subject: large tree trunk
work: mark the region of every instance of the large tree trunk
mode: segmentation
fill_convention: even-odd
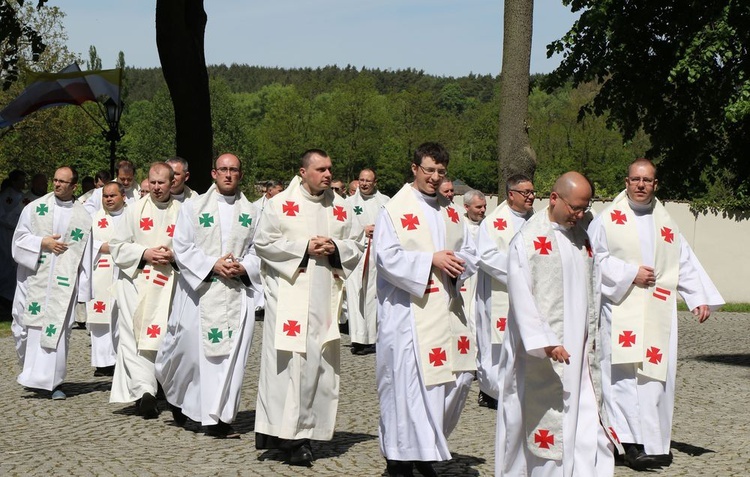
[[[519,173],[528,174],[532,179],[536,166],[536,157],[529,140],[527,126],[530,64],[533,17],[533,0],[504,0],[504,25],[503,56],[500,86],[500,105],[498,147],[498,170],[499,174],[498,193],[500,197],[505,197],[505,181],[509,176]]]
[[[156,33],[157,45],[163,73],[174,105],[176,132],[176,154],[189,161],[191,173],[190,186],[200,192],[207,190],[211,183],[210,171],[212,166],[213,146],[213,137],[208,79],[204,51],[204,36],[207,19],[202,0],[156,0]]]

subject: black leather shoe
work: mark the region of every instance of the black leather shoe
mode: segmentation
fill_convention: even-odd
[[[157,402],[155,397],[149,393],[145,393],[142,397],[139,404],[138,409],[138,413],[145,419],[154,419],[158,417],[159,413],[157,406]]]
[[[169,407],[173,417],[174,422],[178,425],[183,426],[186,422],[188,418],[181,410],[182,409],[169,403]]]
[[[240,439],[240,434],[235,431],[231,425],[222,421],[219,421],[218,424],[205,426],[205,434],[208,436],[221,439]]]
[[[439,477],[433,466],[432,462],[422,461],[414,461],[413,464],[417,471],[424,477]]]
[[[311,466],[313,459],[313,455],[309,441],[292,450],[290,454],[289,464],[299,466]]]
[[[94,377],[100,377],[113,376],[114,374],[114,365],[110,366],[102,367],[96,367],[95,371],[94,372]]]
[[[387,459],[387,472],[390,477],[413,477],[413,463],[411,462],[390,460]]]
[[[623,461],[626,466],[638,471],[642,471],[652,469],[657,469],[662,467],[658,460],[653,456],[646,454],[642,444],[623,444],[625,451],[623,458]]]
[[[480,390],[478,398],[478,405],[481,407],[485,407],[491,409],[497,409],[498,405],[498,400],[494,398]]]

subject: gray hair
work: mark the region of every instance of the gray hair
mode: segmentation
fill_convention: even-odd
[[[481,200],[485,200],[485,196],[481,191],[477,190],[468,190],[463,196],[463,203],[466,205],[470,204],[471,202],[474,198],[478,198]]]
[[[188,162],[187,160],[183,158],[178,156],[174,156],[164,161],[165,163],[170,164],[175,164],[180,163],[183,167],[183,171],[186,172],[189,170],[188,167]]]

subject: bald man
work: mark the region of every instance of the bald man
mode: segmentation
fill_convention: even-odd
[[[600,413],[600,375],[597,364],[600,346],[595,346],[598,318],[596,281],[593,257],[586,233],[578,223],[590,207],[591,188],[586,178],[577,172],[567,172],[557,180],[551,193],[549,207],[536,213],[511,240],[508,261],[508,286],[510,309],[501,358],[501,375],[502,409],[498,409],[498,422],[496,442],[496,475],[588,476],[593,477],[611,476],[614,472],[614,447],[616,440],[606,427],[607,418]]]

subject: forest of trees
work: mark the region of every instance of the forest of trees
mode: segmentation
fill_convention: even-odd
[[[250,183],[267,179],[289,180],[297,170],[299,153],[310,147],[324,148],[333,158],[335,176],[344,180],[353,179],[364,166],[376,169],[383,192],[393,194],[408,177],[410,154],[419,143],[432,139],[444,143],[451,153],[450,176],[491,194],[497,190],[497,157],[498,77],[477,74],[459,78],[435,77],[416,70],[388,71],[331,66],[315,69],[287,69],[232,65],[209,66],[215,153],[232,152],[241,157],[246,170],[245,189],[252,194]],[[541,86],[545,77],[537,76],[532,79],[529,120],[530,135],[540,163],[536,175],[537,188],[546,193],[557,175],[568,169],[582,170],[595,182],[598,196],[611,197],[622,188],[625,165],[650,147],[645,136],[624,145],[620,134],[606,128],[606,118],[587,117],[579,123],[577,110],[595,94],[594,88],[566,86],[547,93]],[[42,111],[18,124],[16,129],[0,139],[0,172],[6,172],[18,165],[30,171],[53,171],[57,164],[75,164],[85,176],[107,167],[107,149],[98,127],[80,107],[63,107]],[[147,164],[171,156],[174,150],[174,125],[172,103],[159,69],[125,68],[126,108],[121,121],[125,136],[118,146],[118,156],[134,161],[144,176]],[[95,114],[94,105],[85,105]]]

